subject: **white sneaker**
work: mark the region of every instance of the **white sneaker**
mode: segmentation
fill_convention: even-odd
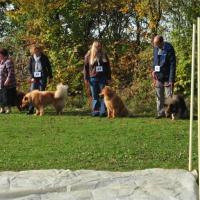
[[[7,114],[9,114],[11,112],[11,108],[9,106],[5,112]]]
[[[1,107],[0,109],[0,113],[5,113],[5,109]]]

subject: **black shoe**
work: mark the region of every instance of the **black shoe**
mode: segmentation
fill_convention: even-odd
[[[99,111],[94,111],[90,114],[94,117],[99,116]]]
[[[107,115],[107,113],[100,113],[100,115],[98,116],[102,117],[106,117]]]
[[[164,117],[165,116],[156,116],[155,119],[160,119]]]
[[[27,115],[31,115],[35,113],[33,111],[29,111],[28,110]]]

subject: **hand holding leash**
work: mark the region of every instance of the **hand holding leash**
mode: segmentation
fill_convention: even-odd
[[[9,84],[8,78],[4,83],[4,86],[8,86]]]
[[[28,83],[34,83],[36,81],[34,80],[36,79],[32,78],[28,80]]]

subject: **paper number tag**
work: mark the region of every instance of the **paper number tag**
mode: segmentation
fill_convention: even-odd
[[[37,78],[41,77],[41,72],[34,72],[34,77]]]
[[[96,66],[96,72],[103,72],[103,67],[101,66]]]
[[[156,65],[158,66],[155,66],[155,72],[160,72],[160,66]]]

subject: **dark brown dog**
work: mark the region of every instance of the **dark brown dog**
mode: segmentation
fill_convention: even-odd
[[[107,86],[105,86],[102,90],[100,94],[100,96],[104,96],[104,101],[107,108],[108,116],[108,118],[123,117],[130,115],[128,110],[125,106],[123,102],[119,96],[113,91],[111,87]]]
[[[22,100],[25,95],[25,93],[23,92],[17,91],[16,93],[16,97],[15,104],[19,111],[20,111],[24,110],[22,108]]]
[[[188,111],[184,98],[180,95],[173,95],[172,97],[168,97],[165,102],[165,116],[167,117],[171,117],[172,121],[173,120],[177,118],[179,118],[183,119],[188,117]]]

